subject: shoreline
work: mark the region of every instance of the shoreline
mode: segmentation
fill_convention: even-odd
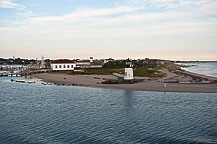
[[[217,93],[217,78],[203,75],[190,72],[183,70],[170,70],[164,69],[163,72],[166,73],[166,76],[162,78],[155,78],[139,77],[135,77],[135,79],[142,79],[142,82],[131,84],[101,84],[103,81],[110,80],[110,79],[117,80],[118,78],[114,76],[110,75],[72,75],[62,74],[44,73],[34,74],[30,76],[41,79],[42,81],[49,82],[59,85],[70,85],[74,86],[97,87],[106,88],[125,89],[127,90],[146,91],[171,92],[197,93]],[[165,88],[165,84],[166,82],[166,86]]]

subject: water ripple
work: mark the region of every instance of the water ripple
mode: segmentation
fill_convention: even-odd
[[[29,85],[15,83],[11,83],[5,78],[0,78],[0,143],[7,144],[15,143],[18,144],[63,144],[74,143],[78,144],[87,143],[109,143],[113,144],[126,143],[132,144],[149,143],[217,143],[217,94],[198,94],[176,93],[149,92],[133,91],[128,91],[111,89],[80,87],[76,87]]]

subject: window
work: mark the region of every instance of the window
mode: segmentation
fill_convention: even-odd
[[[65,64],[63,67],[66,68]]]
[[[59,65],[59,68],[61,68],[61,65]]]
[[[71,65],[71,68],[73,68],[73,65]]]
[[[68,64],[67,67],[68,68],[70,68]]]
[[[56,64],[55,68],[58,68]]]

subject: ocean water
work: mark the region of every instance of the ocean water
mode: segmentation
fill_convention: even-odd
[[[61,86],[33,84],[29,84],[10,82],[10,78],[0,78],[0,143],[5,144],[92,144],[141,144],[145,143],[150,144],[169,144],[217,143],[217,93],[172,93],[156,92],[134,91],[129,91],[118,89],[112,89],[70,86]]]
[[[184,70],[191,71],[192,72],[201,74],[214,77],[217,77],[217,62],[196,62],[192,63],[186,63],[183,65],[193,65],[193,66],[185,68],[183,68]]]

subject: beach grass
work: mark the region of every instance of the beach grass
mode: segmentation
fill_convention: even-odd
[[[138,67],[134,69],[134,76],[144,77],[157,78],[165,76],[163,75],[165,74],[161,72],[154,68],[140,67]]]
[[[61,73],[71,75],[112,75],[113,73],[117,73],[124,74],[124,68],[122,67],[123,68],[117,67],[105,67],[101,68],[91,68],[83,69],[83,72],[64,71],[56,72],[52,72],[55,73]],[[158,69],[154,69],[145,67],[137,67],[135,68],[134,69],[134,76],[145,77],[149,77],[154,78],[163,77],[164,75],[163,73],[158,71]]]

